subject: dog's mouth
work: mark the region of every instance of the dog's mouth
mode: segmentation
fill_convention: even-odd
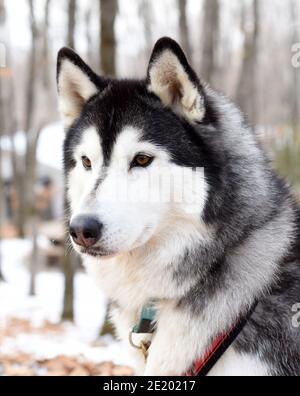
[[[109,258],[114,256],[116,255],[112,252],[104,251],[98,248],[81,248],[80,253],[84,255],[101,258]]]

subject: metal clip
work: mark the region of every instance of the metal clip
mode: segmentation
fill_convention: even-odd
[[[132,336],[134,333],[132,330],[129,334],[129,342],[130,344],[133,348],[141,350],[141,351],[143,355],[145,360],[147,360],[148,355],[148,351],[150,347],[151,343],[150,341],[142,341],[141,340],[140,345],[136,345],[133,341],[133,337]]]

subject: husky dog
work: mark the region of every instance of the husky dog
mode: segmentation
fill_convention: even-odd
[[[64,48],[59,52],[57,77],[60,107],[66,131],[64,160],[71,241],[76,251],[82,255],[85,266],[112,302],[112,318],[120,337],[128,343],[128,334],[139,319],[142,307],[150,301],[156,302],[155,330],[146,362],[139,350],[129,347],[137,359],[138,373],[145,375],[181,375],[187,372],[196,360],[204,356],[217,336],[227,331],[258,301],[255,310],[236,340],[211,370],[210,375],[300,375],[300,332],[295,317],[300,301],[300,243],[299,210],[287,185],[274,173],[254,131],[248,127],[243,116],[237,107],[198,78],[178,44],[169,38],[162,38],[155,45],[145,80],[117,80],[98,76],[72,50]],[[170,200],[142,201],[109,199],[124,182],[133,195],[145,190],[150,176],[163,168],[165,176],[181,170],[190,170],[200,182],[202,188],[195,188],[191,177],[173,187],[188,189],[189,200],[176,201],[172,193]],[[165,188],[162,177],[149,191]]]

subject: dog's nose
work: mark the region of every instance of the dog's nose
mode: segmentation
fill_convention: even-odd
[[[102,224],[94,218],[87,216],[78,216],[72,220],[70,225],[69,230],[70,235],[75,243],[80,246],[87,248],[89,248],[93,246],[97,243],[101,236]]]

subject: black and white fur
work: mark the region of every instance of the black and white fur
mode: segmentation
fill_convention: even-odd
[[[71,220],[78,215],[87,214],[96,218],[103,224],[102,236],[95,249],[85,251],[74,244],[75,249],[82,254],[86,268],[113,302],[113,319],[120,337],[126,341],[143,305],[154,298],[157,302],[157,325],[146,365],[140,353],[129,346],[132,353],[137,355],[137,373],[148,375],[180,375],[186,372],[197,358],[203,356],[215,337],[228,329],[258,300],[258,306],[242,333],[213,369],[210,375],[300,375],[300,331],[292,325],[293,305],[300,302],[300,257],[299,210],[286,184],[276,176],[253,130],[247,126],[243,115],[231,102],[200,81],[188,63],[180,47],[171,39],[163,38],[156,44],[150,61],[147,78],[141,81],[121,80],[99,77],[72,50],[64,49],[59,52],[57,77],[60,105],[66,131],[64,158],[67,192]],[[204,188],[197,212],[189,213],[184,206],[172,202],[162,205],[115,204],[101,201],[101,195],[110,190],[119,176],[115,170],[120,165],[135,189],[142,189],[145,172],[151,172],[151,167],[190,168],[204,167],[205,173]],[[139,152],[150,153],[155,159],[149,169],[129,169],[130,160]],[[90,172],[83,168],[81,161],[83,154],[91,160],[93,168]]]

